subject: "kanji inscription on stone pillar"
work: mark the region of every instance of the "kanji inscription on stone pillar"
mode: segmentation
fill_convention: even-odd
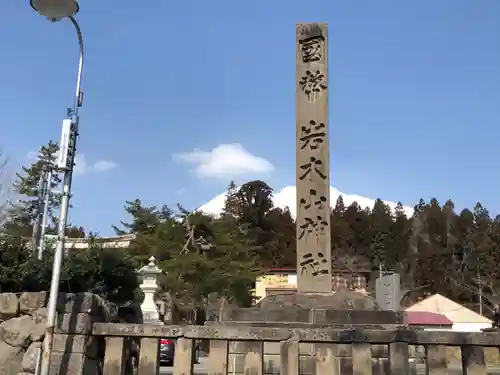
[[[328,123],[328,25],[324,23],[298,23],[296,27],[296,142],[296,148],[297,240],[297,269],[299,293],[332,293],[331,241],[330,232],[330,187]]]

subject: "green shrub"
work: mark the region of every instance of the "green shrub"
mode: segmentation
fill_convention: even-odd
[[[122,249],[109,248],[96,246],[92,246],[88,249],[70,249],[63,260],[59,288],[60,292],[69,292],[73,293],[90,292],[97,294],[108,300],[119,304],[137,300],[139,281],[133,262]],[[0,292],[44,291],[50,289],[53,259],[53,251],[47,250],[44,254],[44,259],[40,261],[33,257],[29,248],[19,241],[2,239],[0,243]]]

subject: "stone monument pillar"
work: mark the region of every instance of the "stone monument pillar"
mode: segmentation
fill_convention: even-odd
[[[330,227],[330,176],[328,122],[328,25],[324,23],[296,24],[296,144],[296,201],[297,213],[296,217],[297,235],[297,273],[299,293],[332,293],[332,273]]]
[[[138,272],[142,279],[140,287],[144,294],[144,300],[141,305],[144,323],[155,323],[157,324],[161,322],[156,304],[154,299],[155,293],[158,289],[157,278],[162,271],[156,265],[156,260],[153,256],[149,258],[149,264],[141,268]]]
[[[375,327],[379,328],[403,324],[403,313],[380,310],[374,299],[361,293],[341,288],[333,290],[331,240],[330,223],[330,176],[328,125],[328,27],[326,23],[302,23],[296,25],[296,189],[297,213],[296,217],[297,243],[297,265],[298,287],[296,293],[278,293],[266,296],[254,308],[234,308],[228,311],[224,311],[218,322],[205,323],[212,325],[222,324],[227,325],[244,323],[251,325],[273,327],[306,327],[310,328],[329,327]],[[228,371],[239,374],[244,372],[244,357],[247,350],[245,342],[236,342],[230,347]],[[301,372],[315,373],[316,359],[312,345],[309,353],[303,352],[299,358]],[[264,347],[264,368],[279,372],[275,358],[280,355],[279,347]],[[342,373],[341,367],[334,372]]]
[[[311,327],[326,326],[349,326],[368,325],[375,326],[401,324],[403,320],[403,313],[379,310],[375,299],[358,292],[339,287],[333,292],[330,217],[330,171],[328,125],[328,25],[324,23],[298,23],[296,27],[296,192],[297,214],[296,219],[297,241],[297,265],[298,289],[296,293],[288,293],[269,295],[262,299],[256,308],[236,308],[226,312],[219,319],[225,324],[248,322],[277,326],[282,325],[290,326],[307,324]]]

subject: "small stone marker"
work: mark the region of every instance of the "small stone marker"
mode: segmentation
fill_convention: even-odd
[[[400,283],[400,275],[396,273],[388,275],[385,275],[377,279],[375,283],[376,284],[375,289],[376,300],[380,308],[384,310],[399,311],[400,309],[401,290]]]

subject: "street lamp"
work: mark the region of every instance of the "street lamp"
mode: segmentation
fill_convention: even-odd
[[[79,10],[79,6],[77,2],[73,0],[30,0],[30,4],[32,8],[43,16],[47,17],[50,21],[55,22],[67,17],[71,17],[75,15]]]
[[[41,360],[40,375],[49,375],[52,346],[60,279],[61,267],[64,253],[65,231],[67,224],[67,220],[71,188],[72,177],[78,132],[79,122],[78,110],[82,105],[83,94],[81,90],[81,82],[83,70],[84,56],[83,40],[80,27],[74,16],[79,10],[79,4],[74,0],[30,0],[31,7],[54,23],[68,17],[77,32],[80,54],[79,59],[74,106],[67,111],[67,118],[63,120],[61,141],[57,166],[59,171],[64,172],[63,187],[58,228],[58,237],[54,257],[47,315],[47,325],[43,345],[43,353]]]

